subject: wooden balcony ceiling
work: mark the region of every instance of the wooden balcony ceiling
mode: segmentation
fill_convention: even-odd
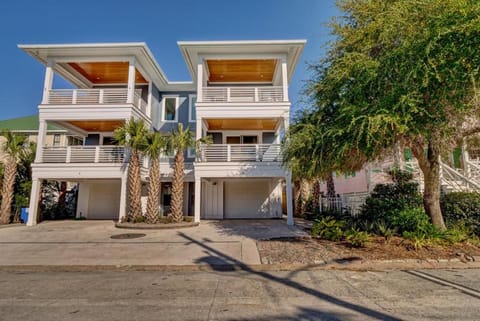
[[[129,62],[87,62],[85,63],[68,63],[71,67],[94,84],[117,84],[121,83],[124,84],[128,83],[128,72]],[[138,70],[136,70],[135,83],[147,83],[146,79],[143,76]]]
[[[272,118],[273,119],[208,119],[207,122],[209,130],[270,130],[274,130],[276,126],[277,120]]]
[[[209,77],[208,81],[211,83],[228,83],[237,82],[260,83],[272,83],[276,65],[276,59],[246,59],[244,60],[207,60],[207,64],[209,73]]]
[[[84,121],[69,121],[70,124],[80,128],[86,131],[95,132],[111,132],[115,130],[117,128],[123,125],[124,122],[120,120],[97,121],[93,121],[88,120]]]

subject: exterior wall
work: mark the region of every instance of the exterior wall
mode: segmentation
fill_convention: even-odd
[[[336,193],[341,195],[351,193],[361,193],[369,191],[368,182],[368,173],[366,169],[363,169],[357,172],[356,172],[354,177],[350,176],[345,177],[344,175],[334,175],[334,181]],[[327,191],[326,184],[322,182],[321,189],[326,195]]]

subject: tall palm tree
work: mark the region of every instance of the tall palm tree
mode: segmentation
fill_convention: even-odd
[[[171,216],[172,214],[173,221],[177,223],[182,222],[183,218],[183,192],[184,170],[184,154],[186,149],[195,148],[198,150],[199,144],[210,144],[212,140],[210,136],[204,137],[196,141],[193,134],[190,130],[188,126],[184,129],[183,124],[179,123],[178,128],[173,131],[170,137],[170,147],[175,152],[174,163],[174,167],[172,181]]]
[[[131,221],[136,222],[142,219],[141,198],[140,153],[144,151],[146,146],[146,138],[148,131],[143,120],[135,120],[133,117],[121,127],[117,128],[114,132],[114,138],[120,146],[124,146],[129,149],[130,155],[128,169],[128,179],[129,209],[127,215],[127,221]]]
[[[3,150],[6,155],[4,162],[4,177],[1,191],[2,197],[2,203],[0,209],[0,224],[6,224],[10,223],[12,212],[12,205],[14,194],[14,189],[17,172],[17,167],[18,161],[25,149],[27,137],[24,135],[18,135],[14,134],[9,131],[3,131],[1,134],[6,140],[3,145]]]
[[[148,196],[146,214],[146,223],[157,223],[159,217],[158,209],[161,183],[160,182],[160,155],[167,150],[168,141],[167,137],[158,132],[151,132],[146,137],[146,147],[145,152],[151,161],[149,173],[149,181]]]

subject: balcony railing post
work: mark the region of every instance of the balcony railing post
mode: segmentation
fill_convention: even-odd
[[[66,155],[66,163],[70,163],[71,161],[71,146],[67,146]]]
[[[231,160],[231,145],[227,145],[227,162],[230,162]]]
[[[76,104],[77,102],[77,91],[75,88],[72,93],[72,104]]]
[[[227,102],[230,102],[231,100],[231,88],[229,87],[227,87]]]
[[[255,147],[255,152],[256,158],[255,158],[258,163],[260,160],[260,149],[258,144],[256,144]]]
[[[255,102],[259,102],[259,89],[260,88],[256,87],[254,89],[254,93],[255,97],[254,95],[254,100]]]
[[[99,104],[103,104],[104,102],[104,89],[100,89],[99,94]]]
[[[96,146],[95,149],[95,154],[94,163],[99,163],[100,155],[100,146]]]

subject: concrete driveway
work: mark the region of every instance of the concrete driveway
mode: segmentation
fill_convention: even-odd
[[[115,228],[113,221],[58,221],[44,222],[33,227],[19,226],[0,229],[0,265],[183,265],[200,264],[219,265],[228,264],[235,260],[247,264],[260,264],[260,259],[255,240],[284,236],[299,236],[305,233],[299,228],[287,226],[284,220],[236,220],[234,221],[203,221],[198,227],[164,230],[132,230]]]

